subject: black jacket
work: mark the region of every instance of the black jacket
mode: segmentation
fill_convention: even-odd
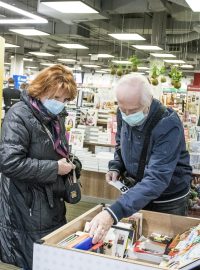
[[[23,93],[21,98],[22,100],[13,106],[6,114],[2,129],[2,140],[0,146],[0,172],[2,173],[0,179],[0,259],[4,262],[28,269],[32,269],[32,264],[33,242],[43,237],[66,223],[65,215],[66,211],[64,202],[62,196],[65,189],[62,176],[58,176],[58,165],[57,160],[63,158],[54,151],[52,143],[40,122],[34,115],[30,106],[27,95]]]
[[[15,88],[10,86],[11,87],[5,88],[3,90],[3,95],[5,107],[5,111],[7,112],[10,107],[15,103],[20,100],[20,94],[21,94],[20,90],[16,89]]]

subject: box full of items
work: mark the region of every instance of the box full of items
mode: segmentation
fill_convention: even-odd
[[[147,211],[141,211],[128,218],[123,219],[115,225],[110,228],[103,242],[98,243],[94,245],[88,233],[88,225],[92,218],[103,209],[103,205],[98,205],[82,215],[42,239],[34,244],[34,249],[33,270],[59,270],[63,269],[80,270],[100,270],[104,269],[115,270],[125,270],[166,269],[180,269],[184,270],[191,269],[200,269],[200,219],[166,214]]]

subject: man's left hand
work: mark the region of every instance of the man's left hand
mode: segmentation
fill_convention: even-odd
[[[110,214],[105,210],[104,210],[93,218],[89,225],[90,230],[89,228],[90,237],[93,237],[93,244],[95,244],[98,242],[103,241],[108,231],[112,225],[113,225],[114,221]]]

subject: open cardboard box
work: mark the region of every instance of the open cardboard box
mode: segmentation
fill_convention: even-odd
[[[69,235],[78,231],[83,230],[86,221],[90,221],[94,216],[102,210],[103,205],[98,205],[79,217],[65,225],[43,238],[40,243],[34,243],[33,270],[61,270],[65,269],[76,270],[125,270],[166,269],[151,263],[142,262],[137,260],[123,259],[95,253],[73,249],[68,249],[56,246],[57,243],[61,241]],[[166,214],[147,211],[141,211],[143,214],[143,235],[145,236],[149,235],[153,232],[174,236],[179,233],[181,233],[193,226],[200,224],[200,219]],[[194,266],[198,266],[195,269],[200,269],[200,262],[199,260],[185,267],[181,268],[185,270],[194,269]]]

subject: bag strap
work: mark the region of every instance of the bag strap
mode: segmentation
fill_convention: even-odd
[[[152,116],[150,121],[148,121],[144,128],[145,132],[144,130],[145,136],[143,146],[141,153],[136,176],[136,180],[137,182],[141,181],[144,175],[145,166],[146,164],[146,160],[148,149],[149,144],[152,131],[154,128],[162,118],[164,113],[165,113],[166,109],[165,107],[161,105],[154,115]]]

